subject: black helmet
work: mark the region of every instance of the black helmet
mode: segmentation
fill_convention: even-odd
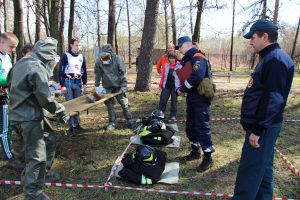
[[[141,163],[152,163],[156,161],[157,160],[156,156],[155,149],[149,146],[145,145],[139,145],[135,150],[132,155],[134,160],[135,160]]]
[[[160,131],[162,129],[163,125],[163,121],[159,119],[152,119],[149,124],[147,128],[147,130],[148,130],[152,133],[156,133]]]
[[[155,110],[151,113],[151,117],[157,119],[164,119],[165,117],[163,111],[162,111],[158,109],[156,110]]]

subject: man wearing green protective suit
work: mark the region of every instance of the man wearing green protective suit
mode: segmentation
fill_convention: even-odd
[[[12,127],[16,133],[21,135],[23,139],[22,148],[24,149],[26,166],[22,174],[22,180],[24,184],[23,192],[24,191],[26,200],[32,199],[37,200],[46,200],[50,198],[41,190],[44,183],[46,170],[46,160],[52,160],[46,157],[49,156],[54,156],[55,145],[51,145],[51,140],[46,142],[44,135],[44,114],[43,109],[61,118],[66,120],[65,108],[50,96],[50,93],[48,85],[49,80],[52,75],[53,66],[58,62],[57,49],[57,41],[52,38],[47,38],[44,40],[39,40],[35,45],[32,54],[23,58],[13,67],[8,76],[8,87],[10,94],[9,110]]]

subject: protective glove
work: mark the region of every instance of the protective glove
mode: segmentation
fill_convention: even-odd
[[[127,91],[127,87],[121,87],[121,91],[122,93],[126,93]]]
[[[61,104],[59,104],[59,108],[55,114],[58,118],[59,116],[60,121],[63,123],[68,124],[68,122],[70,118],[70,116],[66,114],[65,109],[65,107]]]

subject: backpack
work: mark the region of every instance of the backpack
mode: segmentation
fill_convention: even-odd
[[[199,49],[199,52],[195,53],[194,56],[195,56],[198,54],[205,59],[206,59],[207,63],[207,68],[205,76],[202,80],[197,87],[197,90],[200,95],[204,96],[209,99],[212,100],[216,91],[216,85],[213,81],[212,79],[211,66],[209,59],[207,59],[204,53],[202,53]]]

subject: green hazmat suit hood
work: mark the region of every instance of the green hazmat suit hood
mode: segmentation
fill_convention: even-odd
[[[56,39],[49,37],[48,37],[43,40],[39,40],[34,46],[32,53],[32,56],[37,58],[43,63],[50,75],[52,75],[52,70],[53,70],[52,66],[54,63],[58,63],[59,59],[59,57],[57,54],[57,43],[58,43]]]

